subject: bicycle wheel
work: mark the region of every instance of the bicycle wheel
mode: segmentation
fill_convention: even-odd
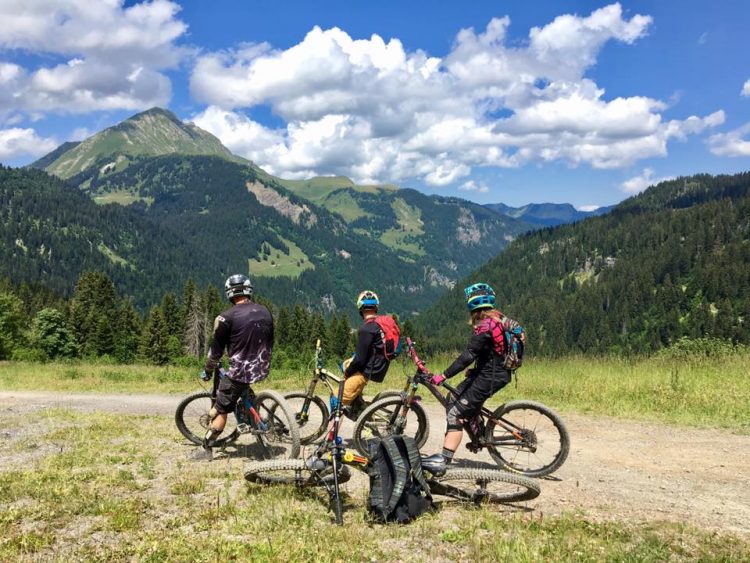
[[[263,450],[263,457],[267,459],[273,457],[297,458],[300,451],[300,440],[298,427],[295,420],[294,411],[280,394],[274,391],[266,390],[257,394],[253,400],[254,406],[261,420],[261,424],[253,424],[252,432],[256,437]]]
[[[442,477],[432,477],[429,481],[430,489],[432,493],[478,504],[489,503],[509,503],[530,500],[540,495],[540,487],[537,481],[527,477],[494,469],[456,468],[449,468]]]
[[[295,392],[284,395],[284,397],[290,405],[297,423],[300,436],[300,442],[304,445],[314,442],[325,433],[329,419],[329,412],[327,404],[321,397],[317,396],[311,397],[307,411],[303,412],[304,403],[308,396],[305,392]]]
[[[363,455],[369,455],[368,446],[371,441],[380,439],[390,434],[398,434],[412,436],[420,449],[425,444],[429,434],[429,420],[423,407],[418,403],[412,403],[410,411],[405,418],[400,415],[402,408],[402,397],[385,398],[373,403],[365,409],[356,421],[353,435],[354,447]]]
[[[265,484],[292,484],[300,488],[320,486],[330,486],[333,482],[333,474],[332,469],[327,471],[314,471],[306,466],[306,461],[302,459],[278,459],[252,462],[247,465],[245,471],[245,478],[251,482]],[[339,475],[339,483],[345,483],[351,478],[351,470],[347,467],[342,465]]]
[[[175,421],[178,429],[187,439],[196,444],[201,445],[206,434],[210,421],[209,411],[215,401],[209,392],[200,392],[189,396],[179,403],[175,413]],[[236,440],[239,435],[235,415],[229,415],[224,431],[220,437],[215,440],[215,446],[220,447]]]
[[[558,414],[542,404],[531,401],[513,401],[500,406],[493,414],[494,419],[501,419],[515,427],[521,434],[520,440],[500,424],[487,419],[485,434],[489,452],[495,461],[503,468],[509,471],[533,477],[541,477],[552,473],[564,463],[569,453],[570,441],[568,431]]]

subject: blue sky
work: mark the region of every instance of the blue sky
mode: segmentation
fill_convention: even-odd
[[[75,0],[0,0],[0,155],[0,163],[25,165],[65,140],[79,139],[157,104],[217,135],[229,148],[284,178],[342,174],[364,183],[392,183],[433,193],[515,205],[544,201],[569,202],[581,208],[615,203],[659,180],[701,172],[731,173],[750,169],[750,61],[746,48],[750,3],[743,1],[578,2],[524,1],[423,2],[251,1],[136,2]]]

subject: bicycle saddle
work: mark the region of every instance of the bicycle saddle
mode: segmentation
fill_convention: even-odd
[[[421,456],[422,469],[428,471],[435,476],[440,476],[444,474],[446,470],[446,466],[445,461],[441,454],[437,453],[430,456]]]

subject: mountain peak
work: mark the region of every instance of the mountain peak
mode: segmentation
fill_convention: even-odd
[[[171,111],[157,106],[130,117],[118,124],[104,130],[75,145],[62,146],[37,162],[44,163],[44,170],[65,179],[70,178],[94,167],[99,168],[113,163],[119,170],[126,167],[132,160],[143,157],[162,156],[172,154],[219,156],[228,160],[249,164],[249,162],[232,154],[215,136],[191,123],[184,123]]]

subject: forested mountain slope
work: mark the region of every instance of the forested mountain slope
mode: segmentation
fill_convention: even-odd
[[[317,309],[330,310],[348,306],[361,287],[377,288],[390,310],[403,314],[417,311],[432,301],[458,278],[459,262],[464,271],[481,263],[486,255],[495,253],[510,238],[503,219],[496,219],[489,210],[454,200],[429,198],[412,190],[398,190],[398,197],[375,199],[362,204],[378,210],[355,227],[337,214],[296,195],[252,168],[218,158],[178,155],[146,159],[133,163],[123,171],[93,179],[88,188],[100,194],[117,193],[136,188],[139,201],[130,207],[163,227],[183,236],[193,244],[221,255],[232,271],[249,271],[258,287],[271,299],[284,304],[299,302]],[[377,227],[367,228],[365,221],[373,222]]]
[[[520,237],[494,259],[477,270],[420,317],[420,327],[430,335],[433,347],[460,347],[465,341],[467,316],[461,289],[468,281],[486,281],[498,291],[498,303],[505,312],[523,322],[529,333],[532,352],[542,354],[557,354],[575,352],[648,352],[667,345],[682,337],[712,336],[750,343],[750,172],[731,176],[700,175],[662,183],[618,205],[609,215],[591,218],[575,224],[540,230]]]
[[[129,209],[118,206],[98,206],[80,191],[41,171],[26,169],[13,169],[0,166],[0,278],[6,277],[16,283],[27,282],[43,285],[68,297],[81,272],[91,270],[106,272],[117,284],[122,293],[134,296],[141,307],[158,302],[166,291],[181,287],[186,277],[192,277],[202,283],[217,282],[214,271],[227,271],[223,256],[205,247],[192,244],[184,237],[163,228]]]

